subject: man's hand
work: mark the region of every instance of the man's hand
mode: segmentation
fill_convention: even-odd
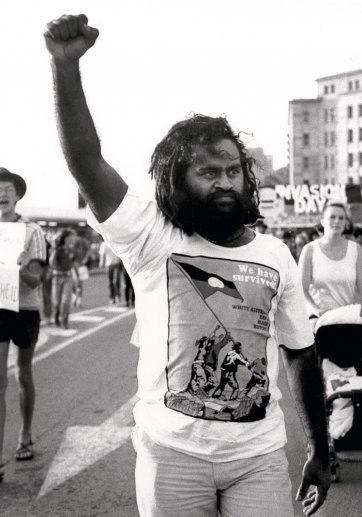
[[[303,513],[307,516],[314,514],[321,506],[325,500],[330,486],[330,468],[329,463],[322,463],[319,458],[311,456],[309,457],[304,466],[303,473],[303,478],[300,487],[299,487],[296,499],[299,501],[303,500]],[[310,491],[309,489],[312,484],[313,487]]]
[[[72,15],[65,15],[47,24],[44,35],[47,48],[52,56],[54,61],[59,62],[67,62],[79,60],[94,44],[99,34],[98,29],[88,26],[88,18],[83,14],[74,16]]]

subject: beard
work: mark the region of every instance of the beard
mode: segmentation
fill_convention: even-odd
[[[246,224],[254,223],[253,216],[256,207],[248,192],[239,193],[235,191],[219,191],[211,193],[204,198],[185,186],[183,199],[179,200],[177,214],[173,222],[182,229],[189,235],[195,232],[211,240],[218,241],[232,235]],[[228,196],[226,201],[220,198]]]

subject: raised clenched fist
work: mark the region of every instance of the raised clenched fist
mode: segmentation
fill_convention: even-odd
[[[93,46],[99,34],[98,29],[93,28],[88,25],[88,18],[83,14],[78,15],[64,15],[59,18],[54,20],[47,24],[44,35],[47,48],[52,56],[54,61],[63,62],[79,60],[86,52],[89,48]]]

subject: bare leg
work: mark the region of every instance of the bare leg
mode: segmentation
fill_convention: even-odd
[[[19,393],[20,410],[22,419],[22,425],[19,432],[19,443],[28,444],[31,440],[31,429],[35,400],[35,390],[32,372],[32,360],[36,343],[34,343],[28,348],[18,348],[18,371]]]
[[[6,408],[6,402],[5,397],[7,385],[7,362],[8,358],[9,342],[0,342],[0,466],[3,462],[3,455],[4,433],[5,428]]]

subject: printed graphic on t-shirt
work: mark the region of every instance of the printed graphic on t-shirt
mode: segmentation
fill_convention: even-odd
[[[165,406],[190,416],[214,420],[248,422],[260,420],[265,417],[266,409],[270,399],[266,351],[270,324],[269,315],[273,298],[277,292],[279,281],[279,272],[262,264],[199,256],[195,258],[174,253],[167,262],[169,313],[169,329],[167,375],[168,390],[165,396]]]

